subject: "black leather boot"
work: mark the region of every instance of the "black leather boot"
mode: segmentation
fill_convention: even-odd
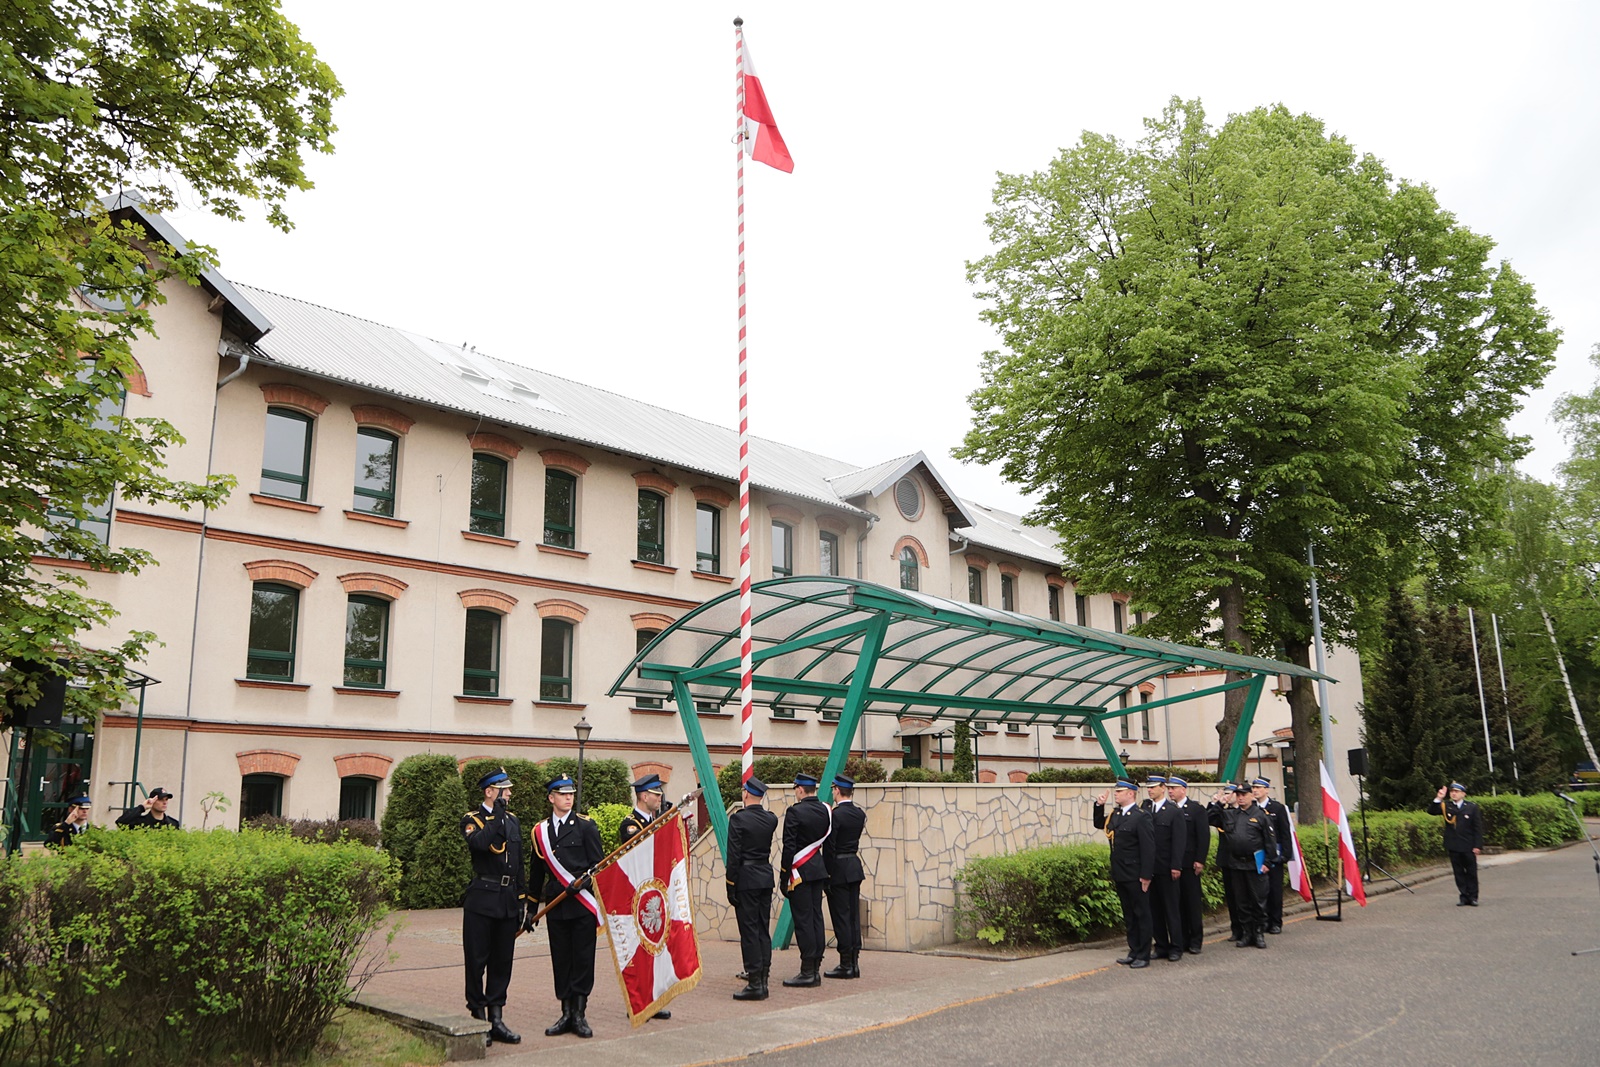
[[[821,977],[819,971],[821,959],[802,959],[800,972],[797,976],[783,980],[782,984],[786,987],[807,988],[821,986]]]
[[[1254,930],[1254,935],[1251,942],[1253,946],[1259,949],[1266,949],[1268,946],[1266,938],[1265,926],[1257,926]]]
[[[572,998],[562,1000],[562,1013],[557,1022],[544,1030],[545,1036],[558,1036],[570,1032],[573,1028],[573,1017]]]
[[[853,979],[859,979],[861,975],[859,967],[859,963],[860,949],[855,949],[850,952],[849,961],[849,973],[846,978]]]
[[[589,1038],[593,1037],[593,1032],[586,1020],[586,1011],[587,995],[573,998],[573,1009],[572,1032],[580,1038]]]
[[[830,979],[847,979],[851,977],[850,970],[850,955],[848,951],[842,949],[839,954],[839,962],[836,967],[823,973],[823,977]]]
[[[756,969],[747,971],[746,986],[732,995],[734,999],[744,1001],[756,1001],[768,999],[767,978],[767,972]]]
[[[488,1020],[490,1024],[489,1038],[491,1042],[499,1042],[505,1044],[518,1044],[521,1040],[520,1035],[507,1028],[503,1021],[503,1006],[489,1006],[487,1010]]]

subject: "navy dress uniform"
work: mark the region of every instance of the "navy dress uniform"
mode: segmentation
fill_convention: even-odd
[[[73,844],[77,836],[88,827],[87,811],[91,806],[91,798],[86,794],[80,794],[66,800],[69,809],[81,809],[85,817],[82,822],[65,819],[56,823],[46,838],[45,847],[53,850],[67,847]]]
[[[162,805],[159,812],[153,809],[157,801],[169,801],[175,796],[158,785],[147,794],[152,807],[137,806],[128,809],[115,820],[115,824],[122,827],[149,828],[165,828],[182,829],[179,820],[165,814],[166,804]]]
[[[1458,892],[1458,906],[1478,906],[1479,885],[1477,867],[1477,857],[1484,844],[1484,831],[1480,808],[1473,802],[1465,800],[1466,789],[1460,782],[1451,782],[1447,800],[1443,789],[1429,805],[1428,812],[1443,816],[1443,840],[1449,856]]]
[[[865,812],[853,800],[854,780],[842,774],[834,778],[835,803],[832,809],[832,828],[824,845],[823,853],[828,875],[825,893],[840,960],[837,968],[823,973],[824,977],[832,979],[855,979],[860,977],[859,958],[861,943],[859,904],[864,872],[859,855],[859,844],[866,822]]]
[[[1093,825],[1106,831],[1111,847],[1110,866],[1112,879],[1121,902],[1127,933],[1128,955],[1116,961],[1134,968],[1149,967],[1153,925],[1148,887],[1155,874],[1156,851],[1154,839],[1154,826],[1150,816],[1136,805],[1137,789],[1130,781],[1118,780],[1116,786],[1118,806],[1108,814],[1101,800],[1094,804]]]
[[[739,931],[746,986],[732,995],[737,1000],[767,1000],[772,950],[769,922],[774,886],[774,872],[771,862],[772,841],[778,826],[778,818],[759,804],[767,790],[766,783],[752,776],[742,786],[744,805],[728,817],[726,888],[728,902],[734,909]]]
[[[1156,857],[1155,870],[1149,893],[1153,924],[1154,955],[1175,962],[1181,960],[1185,945],[1181,909],[1181,879],[1187,856],[1189,839],[1188,823],[1179,807],[1166,797],[1167,778],[1152,774],[1147,780],[1146,787],[1152,787],[1152,795],[1145,808],[1151,816]]]
[[[520,1036],[504,1026],[503,1012],[513,968],[515,941],[523,927],[527,900],[520,821],[508,809],[505,796],[511,785],[510,776],[501,768],[482,777],[478,784],[483,802],[462,816],[459,827],[467,842],[474,876],[463,895],[462,939],[465,965],[465,998],[472,1017],[491,1021],[490,1040],[510,1044],[520,1043]],[[489,800],[489,790],[495,790],[495,799]]]
[[[1179,881],[1180,912],[1183,931],[1182,945],[1189,954],[1200,954],[1203,948],[1205,916],[1201,874],[1197,867],[1203,868],[1210,855],[1212,830],[1207,818],[1205,806],[1186,796],[1177,804],[1184,816],[1188,840],[1182,876]],[[1187,781],[1180,777],[1168,776],[1169,791],[1179,787],[1187,794]]]
[[[541,901],[551,902],[570,887],[573,891],[546,913],[555,994],[562,1004],[562,1016],[544,1032],[550,1037],[570,1032],[585,1038],[593,1036],[586,1019],[587,1000],[593,989],[598,917],[579,895],[590,888],[587,872],[605,856],[599,832],[590,817],[570,809],[577,790],[572,779],[563,775],[546,784],[553,814],[536,828],[529,880]]]
[[[639,777],[632,785],[636,798],[636,806],[619,822],[618,843],[623,843],[639,835],[654,820],[664,815],[673,806],[664,800],[665,784],[658,774],[653,773]],[[669,1020],[673,1017],[670,1009],[662,1009],[653,1014],[654,1019]]]
[[[1279,935],[1282,931],[1286,866],[1290,850],[1287,844],[1292,833],[1291,816],[1285,804],[1267,795],[1272,783],[1269,778],[1257,777],[1250,782],[1254,790],[1261,790],[1256,795],[1259,806],[1265,811],[1271,822],[1275,846],[1269,857],[1268,892],[1266,906],[1267,924],[1266,933]]]
[[[801,958],[800,974],[782,981],[786,987],[813,987],[821,984],[820,966],[825,949],[822,903],[828,873],[822,849],[831,828],[831,810],[814,795],[819,781],[815,777],[801,774],[795,777],[794,785],[801,795],[785,813],[782,840],[780,887],[789,901]]]
[[[1225,807],[1217,800],[1208,806],[1208,820],[1221,831],[1218,849],[1218,862],[1227,878],[1238,921],[1237,947],[1265,948],[1267,876],[1261,869],[1275,844],[1267,814],[1252,800],[1247,806]],[[1248,797],[1251,791],[1247,785],[1237,785],[1234,791],[1237,796]]]

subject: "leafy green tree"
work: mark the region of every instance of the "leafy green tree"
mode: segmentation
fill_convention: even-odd
[[[1003,347],[984,356],[982,386],[969,398],[975,419],[958,456],[1001,465],[1007,478],[1041,497],[1031,520],[1055,529],[1085,588],[1129,590],[1137,607],[1154,614],[1140,632],[1311,662],[1307,546],[1317,545],[1326,634],[1346,643],[1378,618],[1390,584],[1421,571],[1443,592],[1462,580],[1472,549],[1491,531],[1502,497],[1491,466],[1524,450],[1503,428],[1522,396],[1545,375],[1558,338],[1528,285],[1507,264],[1491,262],[1492,241],[1460,225],[1426,186],[1399,180],[1311,116],[1265,107],[1208,126],[1200,103],[1174,99],[1135,145],[1087,132],[1040,174],[1000,176],[987,222],[995,251],[967,266]],[[1296,685],[1289,700],[1301,759],[1320,758],[1320,730],[1312,685]],[[1228,751],[1242,708],[1242,694],[1231,694],[1220,730],[1219,753]]]
[[[424,834],[418,844],[414,861],[401,883],[401,903],[404,908],[447,908],[459,906],[466,888],[473,876],[469,851],[460,826],[462,818],[472,804],[459,777],[451,775],[440,780],[435,788]]]
[[[164,454],[184,439],[163,419],[126,419],[119,414],[134,338],[153,332],[149,306],[163,302],[168,282],[195,284],[213,259],[206,248],[174,249],[126,218],[112,218],[100,198],[137,187],[153,210],[163,210],[183,198],[229,218],[241,218],[247,201],[262,203],[272,224],[288,229],[283,203],[291,191],[309,189],[301,152],[331,152],[331,104],[342,91],[332,73],[271,0],[13,0],[0,8],[0,161],[0,438],[0,661],[8,664],[0,688],[19,689],[30,703],[37,687],[16,669],[21,661],[72,660],[88,709],[119,702],[124,666],[140,661],[156,635],[137,631],[115,646],[90,651],[77,636],[114,618],[110,604],[88,595],[81,571],[31,563],[36,556],[73,556],[101,572],[136,573],[154,560],[146,550],[109,546],[87,528],[106,518],[110,500],[209,506],[222,500],[233,481],[222,476],[194,484],[163,476]]]

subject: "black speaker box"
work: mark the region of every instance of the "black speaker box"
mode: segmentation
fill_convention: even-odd
[[[25,707],[7,699],[7,717],[13,726],[54,728],[61,724],[64,707],[67,684],[67,678],[49,671],[41,666],[30,665],[29,670],[37,679],[40,691],[38,701],[31,706]]]
[[[1349,773],[1355,776],[1364,776],[1368,774],[1367,756],[1365,748],[1356,748],[1348,750]]]

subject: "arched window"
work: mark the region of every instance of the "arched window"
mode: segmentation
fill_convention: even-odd
[[[395,513],[395,481],[397,465],[398,439],[395,435],[376,428],[363,426],[357,430],[353,510],[392,518]]]
[[[299,590],[287,585],[270,582],[253,583],[248,639],[246,675],[248,679],[292,682],[294,676]]]
[[[540,684],[540,702],[571,703],[573,686],[572,676],[573,624],[566,619],[547,617],[542,620]]]
[[[637,536],[636,559],[646,563],[665,564],[665,498],[658,492],[641,488],[638,492]]]
[[[249,774],[242,776],[239,813],[241,824],[258,815],[281,816],[282,806],[284,777],[276,774]]]
[[[914,550],[909,546],[902,549],[899,559],[900,579],[900,586],[903,590],[916,591],[920,590],[920,579],[918,558]]]
[[[793,526],[780,522],[773,522],[771,529],[772,571],[774,577],[786,577],[793,575]]]
[[[303,501],[307,500],[313,421],[311,416],[286,408],[272,407],[267,410],[260,492],[265,495]]]
[[[387,634],[389,626],[390,602],[363,594],[348,597],[344,668],[344,685],[350,687],[384,689],[386,680]]]
[[[506,460],[498,456],[482,453],[474,453],[473,458],[469,520],[469,532],[503,538],[506,528],[506,493],[508,465]]]
[[[470,609],[466,614],[462,693],[466,695],[499,697],[499,664],[502,616],[496,612],[480,609]]]
[[[549,546],[570,549],[575,549],[577,477],[568,471],[547,467],[545,481],[545,516],[543,536],[543,543]]]

